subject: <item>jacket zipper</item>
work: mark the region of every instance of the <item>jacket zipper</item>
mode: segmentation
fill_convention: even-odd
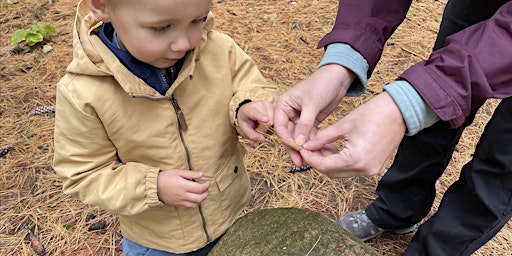
[[[166,90],[163,92],[166,92],[170,87],[172,82],[173,84],[174,80],[174,72],[172,67],[166,70],[164,69],[158,69],[158,72],[162,80],[163,89]],[[170,72],[171,80],[172,81],[168,81],[167,76],[167,72]]]
[[[185,117],[174,95],[174,93],[171,97],[171,102],[174,108],[178,122],[178,124],[180,139],[184,147],[185,152],[186,154],[187,162],[189,169],[189,170],[193,170],[192,165],[190,160],[190,156],[188,148],[185,142],[183,132],[187,130],[188,129],[188,125],[186,123]],[[203,229],[208,242],[211,242],[211,239],[208,233],[204,216],[201,203],[200,205],[199,203],[198,209],[201,217]]]

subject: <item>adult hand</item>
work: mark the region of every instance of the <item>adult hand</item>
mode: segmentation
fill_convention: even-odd
[[[372,176],[378,174],[384,170],[404,135],[406,130],[406,126],[399,108],[388,93],[384,92],[376,96],[350,113],[335,124],[320,131],[304,144],[305,149],[300,152],[305,162],[319,171],[331,177],[338,178],[356,176]],[[340,152],[332,143],[340,139],[344,140],[344,147]]]
[[[195,208],[205,199],[208,194],[209,182],[201,184],[193,180],[201,178],[203,174],[201,172],[186,170],[164,170],[159,173],[157,180],[157,191],[159,199],[165,204],[172,205],[183,208]]]
[[[321,67],[310,76],[284,93],[278,98],[274,115],[274,127],[277,135],[285,140],[294,142],[302,146],[311,134],[315,132],[314,128],[330,114],[338,105],[341,100],[345,95],[348,88],[356,76],[353,72],[338,64],[329,64]],[[295,165],[299,166],[303,166],[303,160],[299,152],[289,147],[286,148]]]

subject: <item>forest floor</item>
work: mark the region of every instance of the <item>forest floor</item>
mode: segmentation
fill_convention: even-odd
[[[2,0],[0,19],[0,147],[4,149],[0,157],[0,255],[40,255],[38,249],[44,248],[46,255],[120,255],[120,229],[116,216],[93,206],[86,206],[75,198],[63,194],[61,182],[52,169],[54,116],[51,107],[55,105],[55,85],[65,72],[66,67],[72,58],[72,29],[77,1],[65,0]],[[283,92],[312,73],[322,57],[323,50],[316,47],[317,42],[332,28],[335,18],[338,0],[226,0],[213,2],[212,12],[215,16],[215,28],[230,35],[254,60],[266,78]],[[294,174],[288,172],[292,164],[282,145],[275,141],[256,143],[242,141],[247,149],[246,161],[253,185],[253,198],[243,213],[263,208],[295,207],[314,211],[333,221],[346,212],[362,209],[376,197],[375,188],[380,177],[357,177],[342,179],[332,179],[313,170]],[[429,56],[439,25],[446,0],[414,0],[406,19],[387,43],[381,60],[371,78],[366,92],[359,97],[345,98],[337,110],[322,123],[322,127],[333,123],[382,90],[383,85],[392,81],[409,66]],[[472,125],[466,129],[446,171],[437,183],[437,197],[429,217],[436,211],[443,193],[458,178],[460,169],[472,156],[475,145],[497,102],[489,101],[481,109]],[[39,44],[24,51],[12,51],[10,41],[16,30],[28,28],[39,21],[56,27],[57,35],[52,39],[51,48],[44,48]],[[401,236],[384,234],[367,243],[383,255],[402,255],[413,234]],[[509,223],[491,240],[474,255],[509,255],[512,250],[512,227]]]

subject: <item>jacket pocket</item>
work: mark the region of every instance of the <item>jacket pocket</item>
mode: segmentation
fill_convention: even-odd
[[[222,199],[228,202],[234,202],[239,201],[247,196],[250,196],[250,183],[249,179],[248,174],[244,166],[237,165],[233,165],[230,169],[228,169],[221,175],[216,179],[215,183],[221,195]]]
[[[222,172],[217,175],[210,186],[208,197],[202,203],[204,214],[210,235],[217,236],[225,232],[238,216],[249,201],[251,193],[250,186],[250,181],[246,170],[243,165],[239,165],[240,161],[233,161],[229,164],[225,164]]]
[[[223,175],[219,176],[215,183],[220,193],[220,203],[222,207],[222,211],[226,214],[228,218],[233,218],[237,216],[241,210],[245,207],[249,200],[251,192],[249,176],[244,166],[242,165],[234,165],[233,165],[223,173]]]
[[[171,206],[156,206],[148,209],[140,214],[132,216],[120,216],[121,220],[121,226],[124,232],[130,234],[126,237],[138,243],[152,244],[154,239],[174,240],[175,239],[183,239],[184,235],[183,225],[185,225],[182,217],[176,208]]]

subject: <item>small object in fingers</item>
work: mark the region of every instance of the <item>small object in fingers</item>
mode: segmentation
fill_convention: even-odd
[[[271,134],[276,134],[276,139],[287,146],[297,151],[304,149],[304,148],[302,145],[298,144],[293,141],[290,141],[286,139],[282,138],[278,136],[277,135],[274,130],[273,127],[269,127],[267,133],[258,132],[261,134],[266,138],[270,138]]]

